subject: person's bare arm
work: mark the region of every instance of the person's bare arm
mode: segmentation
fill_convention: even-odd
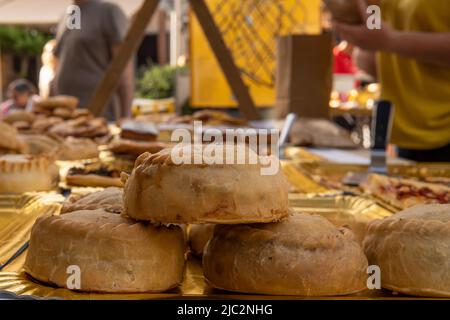
[[[358,68],[374,78],[377,79],[376,53],[377,52],[373,51],[364,50],[356,47],[353,53],[353,58]]]
[[[450,66],[450,32],[437,33],[425,32],[401,31],[395,30],[385,23],[382,23],[380,30],[369,30],[365,24],[361,25],[349,25],[335,22],[334,27],[337,33],[345,40],[365,50],[390,52],[436,65],[446,66]],[[365,10],[366,6],[364,0],[358,0],[361,10],[361,14],[366,18]]]
[[[121,117],[127,117],[131,116],[131,109],[134,92],[134,72],[133,63],[131,59],[127,65],[120,79],[117,89],[119,96],[121,108]],[[120,44],[113,46],[112,51],[114,56],[117,55],[120,45]]]

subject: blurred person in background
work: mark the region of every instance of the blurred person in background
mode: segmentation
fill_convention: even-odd
[[[5,116],[17,110],[23,110],[30,111],[33,105],[33,101],[37,98],[36,91],[36,87],[29,81],[25,79],[19,79],[10,83],[7,89],[7,95],[8,99],[0,105],[1,116]]]
[[[55,78],[53,84],[53,94],[58,95],[63,94],[77,96],[80,100],[80,107],[89,108],[89,103],[108,66],[117,52],[126,35],[128,22],[124,13],[117,5],[99,0],[74,0],[73,4],[79,6],[81,13],[81,29],[67,29],[66,22],[67,14],[60,23],[57,34],[57,42],[55,54],[58,60]],[[131,60],[123,74],[117,89],[112,96],[103,116],[110,120],[115,120],[119,118],[129,116],[134,92],[134,79],[133,68]]]
[[[44,98],[48,98],[50,96],[51,88],[51,84],[54,79],[55,75],[56,63],[56,57],[54,56],[54,52],[56,45],[56,40],[50,40],[44,45],[43,52],[41,56],[42,66],[39,73],[39,95]]]
[[[383,21],[380,29],[371,30],[365,25],[350,25],[334,22],[334,28],[340,37],[359,48],[356,56],[357,66],[377,78],[382,88],[382,99],[390,100],[394,104],[395,112],[391,141],[398,146],[398,153],[400,157],[422,162],[450,162],[450,0],[379,0]],[[358,5],[365,22],[367,18],[366,10],[367,5],[364,0],[358,0]]]

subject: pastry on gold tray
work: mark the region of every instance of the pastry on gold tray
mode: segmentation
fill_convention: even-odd
[[[75,211],[58,216],[42,217],[38,218],[31,232],[30,244],[24,268],[27,273],[37,280],[61,287],[80,291],[117,293],[138,292],[162,292],[176,287],[181,283],[185,262],[185,242],[184,235],[180,227],[146,224],[137,222],[103,210],[99,209]],[[70,275],[74,275],[73,280],[69,279]],[[75,278],[78,274],[79,282]]]
[[[379,266],[381,271],[381,284],[383,288],[410,295],[434,297],[450,297],[450,204],[431,204],[415,206],[382,220],[376,220],[370,223],[364,243],[364,249],[370,264]]]
[[[203,267],[206,280],[215,288],[236,292],[278,295],[320,296],[328,296],[347,295],[359,292],[366,288],[368,262],[360,245],[355,241],[353,233],[345,228],[337,228],[322,216],[297,213],[277,223],[241,225],[219,225],[215,227],[213,237],[208,243],[204,251],[203,260]]]

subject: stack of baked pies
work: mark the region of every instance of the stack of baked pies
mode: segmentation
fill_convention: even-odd
[[[211,164],[211,159],[204,159],[203,164],[176,164],[171,155],[173,149],[166,149],[156,154],[143,154],[137,159],[132,175],[124,175],[124,215],[134,219],[156,223],[190,223],[190,242],[196,253],[203,254],[203,265],[205,278],[210,285],[219,289],[248,293],[315,296],[320,295],[342,295],[355,293],[364,289],[367,264],[363,251],[350,230],[337,228],[320,216],[291,213],[288,204],[288,186],[280,169],[275,175],[261,175],[261,157],[256,164]],[[200,150],[191,145],[192,159],[199,155]],[[250,149],[244,148],[248,154],[253,153]],[[334,270],[325,270],[332,265]]]

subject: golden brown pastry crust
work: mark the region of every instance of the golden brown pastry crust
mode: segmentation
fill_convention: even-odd
[[[190,225],[188,233],[189,243],[191,251],[195,256],[200,257],[203,255],[204,248],[213,235],[215,226],[214,224],[204,224],[200,225]]]
[[[36,115],[31,112],[23,110],[15,110],[4,117],[3,120],[4,121],[10,124],[13,124],[17,122],[24,122],[31,123],[35,120],[36,116]]]
[[[126,120],[121,125],[121,130],[120,137],[123,139],[151,142],[156,140],[158,136],[158,131],[154,124],[146,122]]]
[[[156,153],[167,147],[167,144],[160,142],[146,142],[129,140],[121,139],[116,139],[111,142],[108,146],[108,148],[111,152],[119,154],[126,154],[136,156],[136,157],[146,152],[152,153]]]
[[[33,108],[35,108],[39,110],[48,110],[48,109],[52,110],[58,108],[63,108],[71,110],[74,110],[78,106],[79,100],[78,98],[72,96],[62,95],[58,95],[60,96],[55,96],[44,99],[38,99],[40,100],[34,102],[34,104]]]
[[[437,297],[450,297],[450,204],[432,204],[430,205],[421,205],[410,208],[385,219],[373,221],[369,225],[364,243],[364,249],[370,264],[378,265],[381,270],[381,281],[384,288],[410,295]]]
[[[129,178],[125,177],[124,206],[124,213],[137,220],[146,220],[154,222],[179,223],[239,223],[270,222],[279,220],[288,215],[288,186],[281,169],[274,175],[261,175],[261,164],[226,164],[222,165],[216,164],[186,164],[177,165],[173,163],[171,155],[172,149],[165,149],[153,155],[147,153],[143,154],[136,160],[134,170]],[[193,148],[193,154],[199,150]]]
[[[59,159],[62,160],[77,160],[97,158],[99,156],[98,145],[92,140],[87,138],[83,138],[67,137],[62,144],[61,147]]]
[[[59,151],[61,140],[57,138],[46,135],[40,134],[28,134],[24,135],[19,135],[19,139],[24,142],[27,146],[26,150],[27,154],[40,155],[57,154]]]
[[[367,260],[360,245],[354,240],[352,232],[344,228],[338,229],[320,215],[294,214],[288,218],[278,223],[244,225],[220,225],[216,226],[213,237],[206,246],[203,257],[203,266],[205,277],[213,287],[230,291],[278,295],[324,296],[329,295],[345,295],[359,292],[365,288],[367,276]]]
[[[90,210],[103,209],[108,212],[120,214],[123,209],[123,189],[118,188],[114,187],[109,187],[104,190],[83,195],[71,195],[63,204],[61,211],[62,214],[65,213],[82,210]]]
[[[65,137],[69,136],[80,137],[93,138],[106,135],[110,132],[109,131],[106,120],[102,118],[93,118],[87,116],[69,120],[55,125],[50,128],[49,132],[55,134]]]
[[[176,226],[156,226],[149,224],[141,223],[101,210],[87,210],[68,213],[60,216],[42,217],[38,219],[33,227],[25,267],[25,271],[36,279],[48,283],[67,288],[67,268],[71,265],[79,266],[81,272],[80,291],[107,292],[161,292],[176,287],[182,280],[184,264],[184,258],[186,246],[182,230]]]
[[[57,167],[54,163],[54,158],[52,157],[41,155],[42,156],[20,155],[4,155],[0,157],[0,193],[5,193],[18,194],[26,192],[48,191],[56,187],[59,177],[59,171]]]
[[[38,133],[44,133],[54,126],[63,122],[63,119],[59,117],[49,117],[39,116],[33,123],[31,127],[31,131]]]
[[[18,133],[16,128],[5,122],[0,121],[0,148],[10,150],[14,153],[20,153],[24,151],[26,147],[26,146],[23,142],[18,139]]]
[[[123,187],[123,183],[122,183],[120,178],[111,177],[94,174],[75,174],[66,176],[66,181],[68,185],[78,186],[93,187]]]

